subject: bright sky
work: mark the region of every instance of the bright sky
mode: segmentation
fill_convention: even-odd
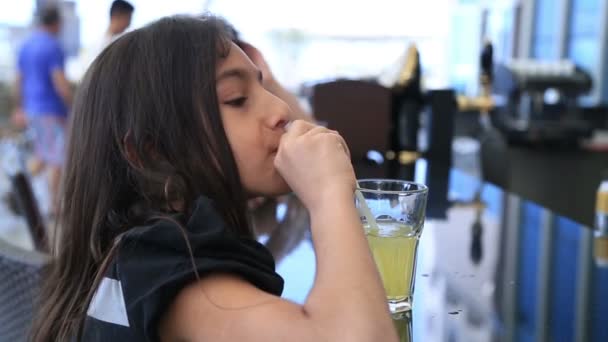
[[[9,25],[14,26],[27,26],[31,21],[34,10],[35,2],[34,0],[0,0],[0,8],[3,10],[0,10],[0,23]]]
[[[449,21],[451,6],[456,0],[315,0],[132,0],[128,0],[136,7],[132,28],[136,28],[163,16],[184,13],[196,14],[202,12],[207,4],[214,13],[225,16],[238,28],[250,35],[255,36],[276,28],[297,28],[313,34],[343,36],[385,36],[389,35],[406,36],[446,36],[449,25],[440,25]],[[112,0],[74,0],[77,5],[77,14],[80,19],[81,39],[84,46],[100,37],[108,24],[108,11]],[[0,23],[22,26],[26,25],[31,21],[35,0],[0,0],[0,8],[10,8],[10,11],[0,11]]]
[[[384,36],[389,35],[430,36],[445,35],[448,29],[447,25],[429,25],[430,21],[437,23],[445,23],[449,21],[451,0],[331,0],[208,0],[210,10],[225,17],[242,30],[254,35],[267,31],[272,28],[299,28],[311,33],[344,36]],[[153,20],[167,15],[185,13],[195,14],[203,12],[207,0],[130,0],[136,8],[133,20],[133,28],[139,27]],[[102,33],[108,22],[108,9],[112,0],[77,0],[77,10],[81,20],[81,37],[84,42],[93,40]]]
[[[244,38],[261,48],[277,74],[285,75],[283,80],[294,84],[303,77],[321,78],[327,75],[348,75],[352,70],[356,73],[375,73],[396,60],[412,39],[416,39],[425,54],[425,63],[441,66],[446,55],[446,42],[450,38],[451,20],[455,4],[462,0],[240,0],[128,0],[136,7],[131,29],[140,27],[160,17],[176,14],[199,14],[207,8],[213,13],[223,16],[241,32]],[[112,0],[73,0],[76,4],[76,13],[79,18],[81,46],[85,50],[97,42],[106,30],[109,19],[109,8]],[[267,33],[277,29],[297,29],[307,34],[318,36],[365,38],[377,38],[396,37],[389,41],[349,43],[343,40],[321,41],[299,53],[298,60],[287,58],[283,46],[277,47]],[[0,11],[0,22],[23,26],[30,22],[35,0],[0,0],[0,8],[10,7],[11,11]],[[435,70],[443,75],[443,70]],[[1,6],[6,2],[11,5]]]
[[[249,30],[262,29],[270,27],[279,28],[299,28],[312,33],[321,34],[361,36],[412,35],[431,35],[444,34],[446,30],[445,25],[430,25],[428,22],[445,23],[449,17],[451,0],[334,0],[330,1],[324,0],[258,0],[254,1],[240,0],[216,0],[211,4],[211,9],[226,16],[236,25],[247,26]]]
[[[223,16],[240,31],[245,39],[255,44],[265,52],[266,57],[279,74],[292,74],[285,77],[284,81],[291,79],[295,82],[301,78],[301,74],[317,77],[328,74],[341,73],[354,68],[346,63],[360,65],[364,61],[375,60],[380,64],[385,65],[396,60],[408,41],[404,37],[418,37],[445,40],[449,34],[451,9],[456,0],[267,0],[130,0],[135,7],[132,28],[137,28],[163,16],[188,13],[195,14],[203,12],[206,7],[213,13]],[[279,51],[268,39],[268,32],[276,29],[298,29],[306,33],[318,36],[351,37],[381,37],[394,36],[399,37],[397,46],[391,48],[386,46],[362,48],[348,44],[341,46],[331,44],[327,47],[319,46],[308,50],[308,57],[301,58],[311,65],[298,65],[298,73],[293,72],[296,61],[284,60],[285,51]],[[77,0],[77,14],[80,18],[82,47],[86,49],[102,35],[108,23],[108,10],[112,0]],[[370,73],[378,73],[378,68],[370,64],[367,68]],[[428,57],[433,58],[446,54],[442,49]],[[328,58],[327,49],[332,50],[331,54],[334,58]],[[287,64],[281,67],[281,59]]]

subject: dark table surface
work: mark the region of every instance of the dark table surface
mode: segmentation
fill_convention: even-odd
[[[544,149],[524,147],[509,147],[507,155],[509,162],[508,178],[504,182],[496,181],[498,185],[525,198],[541,203],[551,210],[588,226],[593,226],[595,203],[595,193],[603,177],[608,176],[608,152],[595,152],[578,149]]]
[[[403,341],[608,341],[608,268],[597,266],[593,254],[593,232],[575,221],[556,214],[542,206],[523,197],[510,193],[495,185],[483,182],[462,172],[441,167],[437,168],[427,161],[421,161],[412,169],[402,170],[390,176],[401,178],[411,177],[430,186],[430,195],[427,219],[422,236],[419,249],[413,310],[410,317],[394,321]],[[313,246],[306,234],[298,234],[302,237],[277,264],[278,271],[285,279],[284,297],[303,304],[313,282],[315,270]],[[449,201],[441,200],[445,193]]]
[[[471,136],[481,142],[481,154],[484,176],[490,182],[508,191],[538,203],[554,212],[572,219],[589,227],[593,226],[596,191],[603,177],[608,177],[608,152],[592,151],[580,147],[564,145],[507,145],[505,136],[496,129],[488,131],[481,128],[478,112],[457,113],[455,121],[455,136]]]

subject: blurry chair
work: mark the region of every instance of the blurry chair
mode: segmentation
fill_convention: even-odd
[[[49,260],[48,256],[35,251],[27,251],[8,243],[0,239],[0,341],[26,341],[32,321],[34,309],[38,296],[40,285],[41,274]]]
[[[390,148],[391,112],[391,90],[373,82],[350,80],[339,80],[315,85],[312,91],[312,107],[315,117],[320,121],[326,123],[328,128],[338,131],[344,138],[348,144],[358,177],[369,176],[364,170],[369,150],[377,151],[383,156]]]
[[[47,230],[43,221],[37,201],[34,195],[29,177],[24,172],[20,172],[11,177],[12,187],[14,198],[21,214],[25,217],[30,235],[31,235],[35,249],[41,252],[49,252],[49,243]]]

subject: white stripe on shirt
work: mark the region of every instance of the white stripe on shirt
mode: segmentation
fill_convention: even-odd
[[[123,293],[120,281],[110,278],[104,277],[94,295],[87,311],[87,315],[98,320],[128,327],[129,325]]]

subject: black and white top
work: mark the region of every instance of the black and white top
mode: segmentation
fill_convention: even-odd
[[[99,341],[159,341],[157,332],[159,320],[181,289],[196,279],[191,258],[183,234],[175,223],[163,219],[151,223],[150,225],[134,228],[124,234],[120,240],[117,252],[105,276],[98,287],[88,309],[82,341],[92,342]],[[195,264],[200,276],[214,272],[233,273],[247,280],[262,290],[277,295],[281,294],[283,287],[283,279],[276,273],[273,257],[266,248],[255,240],[240,238],[227,230],[223,220],[213,207],[212,201],[201,196],[196,202],[192,215],[186,225],[187,237],[191,245]]]

